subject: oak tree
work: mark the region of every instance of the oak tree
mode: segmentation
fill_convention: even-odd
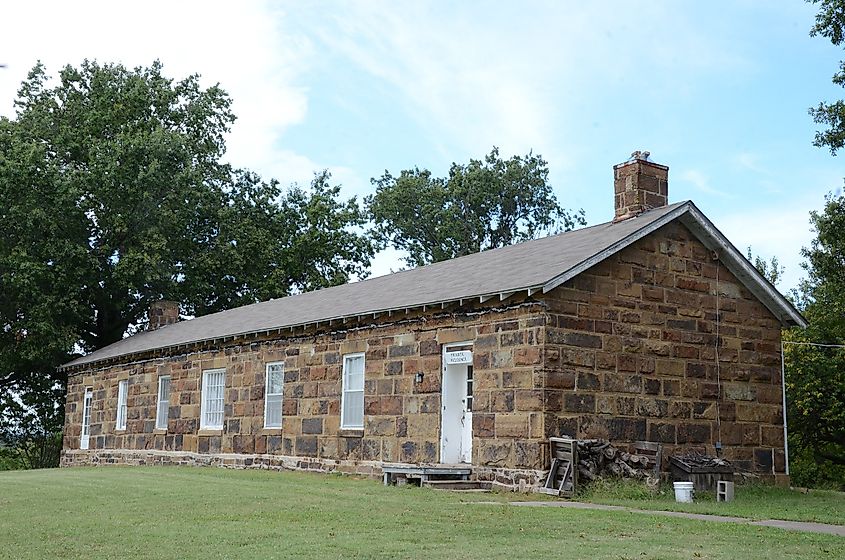
[[[78,67],[65,66],[53,81],[40,63],[33,68],[18,91],[15,117],[0,119],[0,400],[0,423],[29,390],[51,391],[64,382],[55,367],[75,354],[99,349],[142,327],[149,304],[158,299],[178,300],[185,314],[196,315],[365,277],[375,248],[363,228],[367,218],[355,199],[343,200],[327,172],[317,174],[310,186],[287,188],[224,162],[225,138],[234,120],[229,96],[219,86],[203,87],[197,75],[175,80],[165,76],[160,62],[143,69],[86,61]]]
[[[371,180],[377,191],[366,200],[375,228],[375,235],[380,242],[406,252],[405,262],[409,266],[419,266],[510,244],[569,229],[584,223],[583,211],[574,212],[564,209],[556,199],[549,181],[547,162],[533,153],[502,159],[496,147],[482,160],[473,159],[467,164],[452,164],[447,177],[436,177],[429,170],[416,168],[402,171],[395,178],[388,170],[379,178]]]

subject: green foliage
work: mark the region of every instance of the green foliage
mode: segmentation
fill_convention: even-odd
[[[769,262],[757,255],[753,255],[750,245],[747,249],[747,258],[764,277],[773,285],[777,285],[782,279],[785,269],[780,263],[777,256],[773,256]]]
[[[786,380],[790,434],[790,455],[796,459],[793,463],[792,474],[800,484],[809,486],[834,485],[845,488],[845,412],[845,348],[836,346],[845,344],[845,196],[828,195],[823,212],[811,212],[811,220],[817,234],[810,247],[802,249],[809,278],[801,283],[799,305],[810,324],[807,329],[793,329],[784,333],[785,345]]]
[[[54,467],[58,465],[62,444],[62,432],[64,417],[64,387],[46,377],[37,377],[24,383],[20,383],[0,394],[0,470]]]
[[[423,169],[403,170],[397,178],[386,171],[382,177],[371,180],[377,191],[366,200],[375,226],[375,234],[380,242],[408,252],[406,259],[407,266],[419,266],[510,244],[547,234],[571,229],[578,224],[584,224],[583,212],[570,212],[560,206],[549,185],[547,164],[541,157],[531,154],[502,160],[496,147],[482,160],[472,160],[466,165],[452,164],[447,178],[433,177],[430,171]]]
[[[838,100],[832,103],[826,102],[820,102],[816,108],[810,108],[809,112],[816,123],[828,126],[826,130],[816,132],[814,145],[820,147],[827,146],[833,155],[845,145],[845,102]],[[828,38],[832,44],[837,46],[841,45],[845,36],[845,0],[806,0],[809,2],[820,5],[815,21],[810,33],[811,36],[820,36]],[[840,86],[845,86],[845,61],[841,61],[839,71],[834,74],[832,82]]]
[[[806,485],[833,484],[845,488],[845,478],[841,467],[845,465],[845,348],[787,344],[786,349],[787,381],[791,455],[796,459],[794,477]],[[797,303],[811,324],[806,331],[793,330],[784,337],[793,342],[809,342],[836,345],[845,344],[845,195],[827,195],[824,211],[810,213],[817,235],[810,247],[802,250],[809,276],[795,292]],[[821,103],[809,111],[817,123],[827,125],[827,130],[816,132],[814,144],[819,147],[826,146],[834,156],[845,144],[845,104],[842,100],[831,103]],[[807,0],[820,6],[810,35],[827,37],[833,45],[840,46],[845,38],[845,0]],[[833,78],[835,84],[845,87],[845,60]]]
[[[78,69],[67,65],[52,81],[41,63],[34,67],[18,91],[15,119],[0,118],[0,359],[0,397],[7,409],[13,394],[50,393],[52,385],[66,382],[54,369],[79,351],[91,351],[122,339],[125,334],[143,326],[149,304],[162,298],[179,301],[185,314],[204,314],[365,276],[375,248],[362,228],[367,218],[354,199],[343,201],[327,173],[318,174],[308,189],[295,186],[287,189],[224,163],[225,136],[234,120],[229,96],[216,85],[203,90],[196,75],[177,81],[165,77],[160,63],[130,70],[120,65],[85,61]]]
[[[841,492],[845,491],[845,465],[840,465],[828,460],[818,458],[811,448],[802,445],[800,437],[795,437],[790,433],[790,479],[793,486],[800,487],[832,490]]]

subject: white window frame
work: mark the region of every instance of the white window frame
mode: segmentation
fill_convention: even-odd
[[[127,427],[127,413],[128,379],[118,380],[118,395],[116,419],[115,427],[116,431],[124,431]]]
[[[282,415],[282,409],[284,397],[284,376],[285,364],[282,360],[281,362],[270,362],[265,364],[264,420],[264,429],[277,429],[282,427],[283,418]],[[275,371],[281,375],[281,391],[277,393],[270,393],[271,384],[270,379],[271,371],[275,368],[280,368]],[[271,409],[271,397],[273,397],[273,406],[278,406],[279,418],[278,424],[272,424],[269,420],[269,413]]]
[[[224,367],[215,369],[203,370],[202,375],[201,400],[200,429],[211,430],[222,430],[224,421],[226,371]],[[209,376],[218,374],[222,375],[222,384],[214,387],[220,389],[220,397],[215,397],[215,401],[219,401],[219,411],[215,410],[213,411],[209,410],[209,401],[212,397],[209,393]],[[207,421],[207,416],[211,414],[216,414],[219,412],[220,416],[220,420],[219,424],[212,424]]]
[[[365,357],[365,353],[352,353],[343,356],[342,383],[341,410],[341,429],[353,429],[358,430],[363,429],[364,409],[364,393],[366,366]],[[351,425],[347,419],[346,407],[347,395],[351,393],[361,393],[361,425]],[[350,361],[361,357],[362,369],[361,385],[360,388],[350,388],[348,378],[349,371],[348,366]]]
[[[171,380],[171,375],[163,375],[158,377],[158,387],[156,413],[156,421],[155,428],[161,430],[166,430],[168,426],[169,407]],[[167,391],[166,400],[163,396],[163,390],[166,381]]]
[[[93,387],[86,387],[83,394],[82,421],[80,439],[80,444],[79,448],[85,450],[89,449],[90,441],[90,430],[93,395]]]

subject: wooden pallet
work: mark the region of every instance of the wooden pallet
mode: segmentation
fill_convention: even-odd
[[[569,438],[550,438],[551,458],[551,468],[541,492],[568,498],[573,497],[577,487],[577,441]]]

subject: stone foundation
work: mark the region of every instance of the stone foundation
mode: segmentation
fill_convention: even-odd
[[[217,467],[237,469],[256,469],[350,474],[377,478],[381,478],[383,462],[377,461],[329,460],[325,459],[261,454],[202,453],[173,451],[119,449],[64,450],[61,459],[60,467],[107,466],[178,466]],[[530,492],[544,483],[547,471],[480,467],[472,466],[472,480],[491,482],[497,489]]]

